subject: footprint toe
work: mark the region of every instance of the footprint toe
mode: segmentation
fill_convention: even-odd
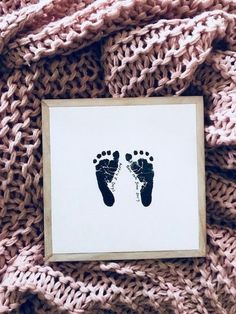
[[[153,162],[154,158],[152,156],[149,158],[151,162],[152,160]]]
[[[95,158],[93,161],[94,165],[97,161]]]
[[[113,154],[114,159],[118,159],[119,157],[119,152],[117,151],[116,150]]]
[[[98,154],[97,157],[99,160],[101,158],[101,154]]]
[[[141,149],[140,152],[141,156],[143,153],[143,151]]]
[[[107,151],[107,155],[111,155],[111,151],[109,151],[111,150]]]
[[[137,155],[138,153],[139,152],[135,150],[134,153],[134,155]]]
[[[149,152],[146,152],[145,155],[148,156],[149,156]]]
[[[132,159],[132,155],[127,153],[126,156],[125,156],[127,161],[130,161]]]
[[[102,155],[105,156],[106,154],[106,152],[104,151],[102,151]]]

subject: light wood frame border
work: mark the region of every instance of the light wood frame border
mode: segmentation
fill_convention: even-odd
[[[42,101],[42,124],[43,150],[44,202],[44,224],[45,246],[45,259],[50,262],[61,261],[76,261],[109,260],[142,259],[170,258],[191,257],[202,257],[206,255],[206,213],[205,190],[205,165],[204,142],[204,111],[203,98],[200,96],[171,96],[173,97],[127,98],[115,98],[77,99],[58,99],[52,100],[46,99]],[[49,111],[50,107],[57,107],[110,106],[159,105],[165,104],[171,105],[192,104],[196,104],[196,123],[197,145],[198,175],[198,193],[199,215],[199,250],[183,250],[161,251],[120,252],[104,252],[65,254],[53,254],[52,245],[52,232],[51,228],[52,224],[51,211],[51,196],[50,141],[50,129],[49,120],[50,122]]]

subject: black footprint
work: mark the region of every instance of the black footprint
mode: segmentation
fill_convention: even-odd
[[[152,201],[152,197],[153,181],[154,174],[152,161],[154,160],[152,156],[151,155],[150,157],[148,152],[144,152],[141,150],[140,152],[134,151],[134,155],[136,155],[135,159],[137,158],[136,162],[133,160],[133,156],[127,152],[126,156],[126,160],[129,162],[131,170],[132,170],[142,184],[141,191],[140,190],[142,204],[146,207],[150,205]]]
[[[118,167],[119,159],[119,153],[120,152],[116,151],[111,155],[111,151],[106,151],[108,152],[103,151],[102,153],[97,155],[97,159],[94,159],[93,162],[95,164],[97,181],[98,182],[98,186],[102,194],[104,203],[108,206],[112,206],[114,204],[115,200],[113,194],[108,186],[108,184],[112,181],[116,171]]]

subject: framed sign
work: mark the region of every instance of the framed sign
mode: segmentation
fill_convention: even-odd
[[[141,259],[178,257],[199,257],[205,255],[206,243],[204,142],[203,107],[202,97],[154,97],[150,98],[43,100],[42,105],[43,141],[45,252],[45,258],[50,261]]]

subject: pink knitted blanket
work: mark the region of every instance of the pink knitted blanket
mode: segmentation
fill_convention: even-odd
[[[236,314],[236,0],[230,0],[67,0],[6,0],[0,2],[0,185],[0,313],[23,311],[27,306],[31,313],[169,313],[194,314],[199,313]],[[154,96],[159,95],[204,95],[205,109],[205,138],[206,142],[208,242],[206,258],[166,260],[58,263],[49,264],[44,262],[41,127],[41,110],[40,103],[42,98],[119,97]],[[169,186],[170,197],[174,186]]]

